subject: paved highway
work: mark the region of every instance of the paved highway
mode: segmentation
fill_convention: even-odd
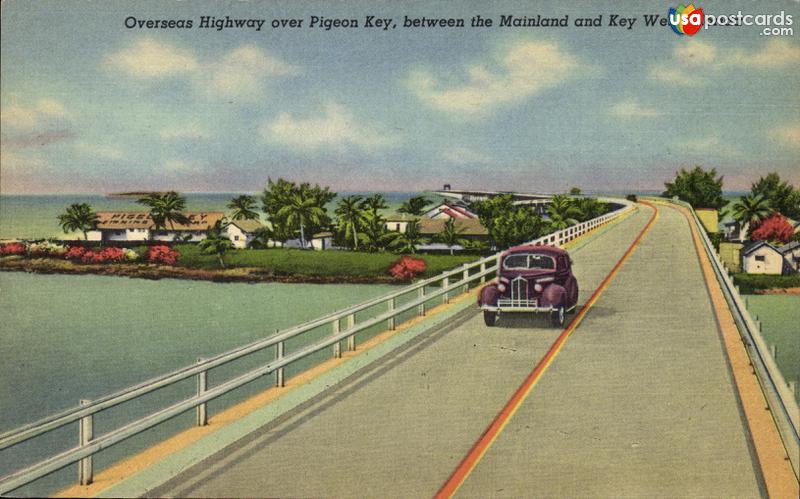
[[[757,496],[761,494],[718,332],[686,220],[674,209],[660,208],[660,218],[591,309],[503,431],[464,480],[456,494],[467,497],[670,495]],[[276,421],[150,492],[154,496],[230,497],[245,496],[430,497],[440,489],[523,380],[539,362],[561,332],[548,326],[545,317],[504,316],[496,328],[485,328],[482,318],[470,307],[446,327],[427,332],[412,346],[398,351]],[[645,208],[571,250],[583,300],[598,286],[650,219],[653,210]]]

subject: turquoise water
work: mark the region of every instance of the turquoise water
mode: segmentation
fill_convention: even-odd
[[[794,381],[796,385],[800,385],[800,296],[794,295],[747,295],[748,311],[762,322],[762,334],[765,340],[770,346],[775,345],[777,349],[777,356],[776,361],[786,381]],[[799,388],[795,391],[795,396],[800,402]]]
[[[0,432],[77,405],[80,398],[92,399],[195,362],[198,357],[208,357],[264,337],[282,329],[388,292],[394,287],[383,285],[327,285],[270,283],[254,284],[221,284],[197,281],[167,280],[154,281],[98,276],[34,275],[0,271],[0,359]],[[98,415],[95,420],[96,435],[193,394],[195,379],[190,380]],[[59,432],[0,452],[0,477],[18,467],[74,445],[78,434],[74,424]],[[192,424],[192,414],[188,414],[101,453],[95,462],[98,468]],[[274,358],[271,350],[209,373],[210,387]],[[21,492],[30,495],[45,494],[75,481],[74,465]],[[215,401],[209,406],[212,414],[221,407],[274,384],[274,379],[269,375],[226,400]],[[308,362],[331,357],[327,350]],[[287,354],[302,344],[287,345]],[[289,371],[289,375],[305,367],[297,366]],[[314,335],[330,334],[327,329]]]
[[[57,216],[64,211],[66,207],[73,203],[89,203],[96,211],[133,210],[143,211],[144,207],[138,204],[132,199],[115,199],[100,195],[13,195],[1,194],[0,199],[0,238],[39,238],[62,237],[63,234],[57,223]],[[187,211],[227,211],[226,204],[237,194],[229,193],[186,193]],[[387,192],[383,194],[389,206],[388,212],[394,212],[403,201],[420,193]],[[332,216],[336,200],[328,206],[328,212]],[[427,195],[431,201],[442,199],[435,195]],[[342,196],[352,194],[373,194],[371,193],[341,193]],[[261,194],[256,192],[257,198]]]

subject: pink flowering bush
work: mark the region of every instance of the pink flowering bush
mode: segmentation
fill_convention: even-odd
[[[19,255],[26,255],[28,251],[24,243],[13,242],[0,245],[0,256]]]
[[[407,256],[404,256],[399,259],[389,268],[388,273],[399,280],[409,280],[425,272],[427,267],[424,260]]]
[[[149,247],[146,255],[146,259],[149,263],[153,263],[171,265],[175,265],[180,256],[180,252],[165,245],[161,245],[157,246],[153,246]]]
[[[86,248],[79,246],[70,246],[64,256],[64,258],[68,260],[81,260],[86,252]]]
[[[116,247],[108,247],[98,251],[87,250],[81,257],[81,262],[86,263],[117,263],[125,260],[125,253],[123,249]]]

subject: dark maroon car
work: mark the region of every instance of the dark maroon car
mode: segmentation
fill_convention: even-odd
[[[578,284],[571,270],[571,259],[565,250],[552,246],[521,245],[509,249],[501,255],[497,281],[484,287],[479,295],[478,304],[484,312],[484,319],[487,326],[494,326],[500,314],[508,312],[549,312],[552,326],[561,327],[565,324],[565,314],[576,309],[578,297]]]

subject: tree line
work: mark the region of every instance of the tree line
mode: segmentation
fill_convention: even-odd
[[[297,183],[280,178],[276,180],[269,179],[261,196],[238,195],[227,204],[230,221],[245,220],[260,220],[262,212],[268,222],[256,232],[252,246],[264,248],[298,238],[301,247],[307,247],[314,235],[322,231],[331,231],[338,246],[357,251],[415,253],[418,246],[430,242],[439,242],[451,249],[458,245],[474,250],[502,249],[525,242],[598,216],[608,211],[607,204],[592,198],[574,198],[564,194],[554,196],[547,210],[547,219],[534,212],[530,206],[514,204],[512,194],[498,195],[487,200],[474,202],[469,207],[478,214],[481,223],[487,229],[490,243],[467,239],[455,219],[447,220],[439,233],[430,238],[421,233],[419,220],[432,202],[424,196],[415,196],[403,202],[397,212],[407,216],[405,231],[389,231],[384,211],[389,207],[382,194],[344,196],[338,199],[331,215],[327,207],[338,195],[327,187],[306,183]],[[154,225],[152,233],[188,223],[185,197],[172,191],[165,193],[152,193],[136,201],[146,207]],[[98,217],[89,204],[72,204],[58,219],[64,232],[82,231],[85,239],[87,231],[97,227]],[[224,233],[229,221],[223,220],[210,230],[202,246],[209,251],[221,255],[230,248],[230,242]],[[570,194],[580,194],[579,189],[573,189]]]
[[[529,241],[599,216],[609,211],[608,204],[594,198],[584,197],[572,197],[563,193],[553,196],[547,208],[547,219],[536,213],[530,205],[514,205],[512,194],[503,194],[472,203],[471,207],[478,215],[482,224],[486,227],[490,238],[496,248],[503,249]],[[569,192],[573,195],[579,195],[581,190],[574,188]]]
[[[800,220],[800,191],[783,179],[775,171],[761,177],[751,185],[750,192],[729,205],[722,195],[723,177],[717,175],[716,169],[705,170],[699,165],[690,170],[680,169],[672,182],[665,183],[666,190],[661,195],[665,197],[677,197],[696,208],[707,208],[722,210],[723,215],[729,215],[740,224],[742,239],[746,233],[753,237],[784,243],[791,239],[799,239],[786,218]],[[761,232],[756,231],[768,223]]]

